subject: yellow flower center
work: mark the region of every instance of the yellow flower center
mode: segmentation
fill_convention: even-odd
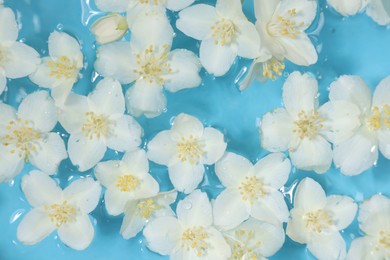
[[[102,137],[107,137],[109,133],[109,127],[110,123],[108,119],[104,116],[100,114],[96,114],[93,112],[87,112],[85,113],[86,117],[86,120],[81,129],[85,136],[91,140],[93,140],[94,136],[98,139]]]
[[[268,30],[272,36],[283,36],[288,37],[294,39],[303,31],[300,27],[304,26],[304,22],[298,23],[293,19],[298,15],[295,8],[291,9],[289,9],[286,14],[282,16],[278,15],[274,17],[268,26]]]
[[[177,144],[178,154],[178,158],[183,162],[187,161],[191,164],[197,164],[199,161],[200,157],[204,154],[204,149],[203,151],[204,144],[192,135],[191,135],[187,138],[182,137],[180,142],[178,143]]]
[[[157,5],[162,4],[165,2],[162,0],[137,0],[140,2],[138,3],[145,4],[150,4]]]
[[[299,119],[294,122],[295,126],[293,132],[298,134],[300,138],[300,139],[309,138],[310,140],[317,136],[319,132],[323,127],[324,118],[320,117],[318,112],[311,111],[310,113],[306,114],[306,112],[302,111],[297,115]]]
[[[145,199],[147,200],[140,201],[137,205],[137,209],[136,214],[146,219],[149,219],[153,212],[156,210],[161,208],[161,206],[155,203],[153,199]]]
[[[132,71],[139,75],[143,79],[147,80],[151,83],[157,83],[163,86],[164,82],[164,75],[172,72],[172,69],[171,69],[167,59],[167,55],[169,54],[169,45],[164,45],[162,50],[158,50],[151,44],[144,52],[136,55],[136,62],[139,68]]]
[[[120,191],[125,192],[130,192],[135,190],[139,184],[140,180],[138,178],[131,175],[124,175],[122,176],[118,176],[117,179],[116,186]]]
[[[60,58],[55,61],[48,61],[48,65],[51,71],[50,72],[50,77],[55,77],[58,79],[64,78],[67,79],[72,78],[76,78],[77,76],[77,68],[69,58],[65,56],[61,56]]]
[[[379,248],[382,248],[388,251],[388,255],[390,256],[390,229],[388,230],[381,230],[379,234],[379,241],[377,250],[379,250]]]
[[[305,223],[306,228],[308,228],[313,232],[321,233],[323,231],[327,229],[332,225],[333,225],[333,221],[329,215],[325,210],[320,209],[320,210],[315,211],[311,212],[305,214],[303,218]]]
[[[65,200],[63,203],[59,204],[54,204],[45,207],[48,212],[49,210],[49,215],[51,222],[55,223],[57,228],[66,223],[74,221],[76,214],[76,209],[72,206]]]
[[[5,128],[8,132],[4,136],[0,137],[0,141],[3,146],[10,147],[10,154],[18,153],[19,158],[24,158],[27,162],[29,156],[32,152],[37,150],[37,141],[43,138],[42,137],[41,134],[34,130],[31,125],[29,121],[20,119],[15,120],[17,121],[10,121]]]
[[[257,255],[254,251],[254,248],[250,248],[246,246],[255,238],[255,232],[252,230],[245,230],[241,229],[243,230],[236,230],[235,233],[235,238],[228,238],[226,239],[230,246],[231,246],[232,254],[230,258],[231,259],[239,260],[246,259],[257,260]],[[257,247],[261,246],[261,242],[257,240],[255,244]]]
[[[241,196],[244,201],[249,201],[251,205],[252,204],[260,197],[266,195],[267,193],[265,190],[263,182],[255,176],[251,176],[251,177],[246,176],[244,180],[243,180],[238,188],[240,192]]]
[[[211,36],[214,38],[214,44],[223,46],[226,45],[230,45],[234,39],[236,32],[236,31],[235,27],[232,21],[224,18],[220,19],[222,20],[217,21],[211,26],[211,30],[213,31]]]
[[[207,255],[207,250],[209,247],[208,243],[205,241],[209,238],[209,234],[206,231],[204,227],[200,226],[199,227],[195,226],[196,227],[186,229],[183,233],[182,236],[182,243],[181,245],[183,249],[184,247],[187,251],[194,250],[195,250],[197,256],[199,257],[203,257]]]
[[[272,57],[271,59],[264,63],[263,64],[263,76],[273,80],[279,76],[281,76],[285,68],[284,62]]]
[[[384,105],[382,109],[382,110],[376,106],[372,108],[371,116],[368,119],[368,128],[374,131],[378,130],[383,127],[390,129],[390,109],[389,105]]]

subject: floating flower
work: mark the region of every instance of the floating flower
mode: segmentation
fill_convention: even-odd
[[[211,165],[218,161],[223,155],[227,145],[224,141],[224,137],[222,133],[215,129],[210,127],[205,128],[197,118],[186,114],[179,114],[175,119],[171,130],[166,130],[159,133],[149,142],[147,155],[150,161],[167,166],[170,179],[174,187],[179,191],[189,193],[193,191],[199,184],[203,178],[205,170],[204,165]]]
[[[279,152],[288,150],[292,162],[297,168],[305,170],[313,170],[318,173],[325,173],[329,168],[332,161],[332,151],[330,143],[326,140],[343,140],[347,138],[352,134],[356,124],[346,124],[341,118],[349,118],[357,120],[356,111],[349,105],[344,102],[333,104],[326,104],[319,108],[318,105],[318,85],[316,79],[306,74],[302,74],[295,72],[289,76],[284,85],[283,90],[283,101],[286,108],[279,108],[270,113],[267,113],[263,118],[260,125],[261,143],[262,147],[272,152]]]
[[[54,231],[58,230],[58,235],[62,242],[73,249],[82,250],[88,247],[92,241],[94,234],[94,229],[90,220],[88,214],[95,209],[100,199],[101,189],[100,185],[90,177],[76,180],[63,190],[59,187],[55,181],[42,172],[36,171],[32,171],[30,174],[23,177],[21,186],[27,200],[33,208],[24,216],[17,229],[17,236],[18,240],[27,245],[32,245],[38,243]]]
[[[351,198],[346,196],[334,195],[327,197],[321,186],[311,178],[305,178],[299,184],[296,189],[294,196],[294,207],[290,212],[290,219],[287,225],[286,234],[293,240],[302,244],[307,244],[308,249],[316,258],[329,260],[334,259],[345,259],[346,253],[346,247],[345,242],[339,232],[349,226],[354,219],[357,210],[357,206]]]
[[[357,238],[353,241],[347,256],[347,260],[372,259],[390,259],[390,199],[382,195],[375,195],[363,202],[360,206],[359,215],[358,217],[360,229],[365,233],[365,236]]]
[[[36,70],[37,66],[40,62],[39,55],[34,49],[21,42],[16,41],[18,37],[18,26],[13,11],[9,8],[4,8],[1,1],[0,6],[0,94],[3,92],[6,86],[6,79],[9,78],[13,79],[27,76]]]
[[[256,23],[256,28],[261,37],[262,48],[261,55],[254,60],[244,80],[240,85],[241,90],[246,89],[250,84],[252,80],[255,76],[252,74],[257,74],[260,80],[273,79],[281,75],[285,67],[284,62],[284,58],[297,65],[308,66],[317,63],[318,56],[315,48],[305,31],[312,23],[316,16],[317,9],[317,5],[316,1],[308,0],[254,0]]]
[[[125,208],[125,217],[124,217],[120,232],[124,239],[129,239],[136,236],[144,227],[147,223],[157,218],[162,217],[169,216],[173,216],[176,214],[171,209],[170,205],[176,201],[177,191],[161,192],[155,196],[143,199],[137,200],[133,200],[128,202]]]
[[[342,76],[331,85],[329,97],[331,101],[344,101],[355,107],[358,112],[359,124],[356,130],[350,138],[334,146],[334,159],[335,165],[341,168],[341,172],[347,175],[356,175],[361,173],[376,163],[378,156],[378,148],[386,158],[390,159],[390,77],[385,78],[377,87],[371,100],[370,90],[362,78],[355,76]],[[333,112],[337,117],[337,111]]]
[[[173,36],[173,30],[164,14],[157,12],[153,12],[147,15],[142,15],[136,22],[132,31],[131,42],[117,42],[99,47],[97,53],[97,59],[95,63],[95,68],[97,72],[106,77],[111,77],[117,79],[123,84],[134,83],[126,92],[127,106],[128,112],[135,116],[139,116],[143,114],[147,117],[154,117],[159,115],[166,107],[166,99],[163,93],[164,88],[171,92],[175,92],[187,88],[191,88],[199,86],[201,79],[198,74],[201,67],[197,58],[193,53],[186,50],[178,49],[170,52]]]
[[[351,16],[356,14],[361,11],[365,8],[367,4],[367,0],[356,0],[352,1],[348,0],[327,0],[327,3],[339,13],[344,16]]]
[[[22,171],[25,162],[29,162],[41,170],[49,174],[55,174],[61,161],[67,158],[67,154],[64,142],[58,134],[51,132],[57,123],[56,107],[53,100],[46,91],[40,91],[27,95],[21,103],[17,112],[11,106],[1,103],[0,104],[0,182],[4,182],[13,179],[16,175]]]
[[[232,254],[229,259],[243,260],[246,259],[265,259],[275,254],[282,246],[285,240],[285,235],[282,226],[278,225],[276,226],[269,223],[258,221],[253,219],[249,219],[234,229],[223,233],[224,236],[231,248]]]
[[[241,0],[218,0],[215,8],[209,5],[200,4],[189,7],[179,13],[179,18],[176,23],[177,28],[187,35],[201,41],[200,48],[200,60],[202,64],[208,72],[217,76],[222,76],[227,73],[237,56],[248,58],[254,58],[258,56],[260,48],[260,39],[258,34],[254,25],[248,21],[242,11]]]
[[[42,59],[42,62],[34,73],[30,75],[30,79],[36,84],[42,87],[51,89],[51,94],[58,105],[62,106],[70,92],[70,91],[74,84],[78,79],[80,70],[83,66],[83,55],[80,50],[80,46],[77,40],[66,33],[54,31],[54,32],[50,34],[48,41],[49,56]]]
[[[183,200],[178,203],[176,211],[177,217],[169,216],[159,217],[148,223],[143,232],[145,237],[147,246],[149,249],[162,255],[168,255],[173,259],[227,259],[232,254],[229,246],[220,232],[212,226],[212,208],[207,195],[199,190],[195,190]]]
[[[103,158],[107,148],[122,152],[135,149],[140,145],[141,141],[142,127],[130,116],[124,114],[125,108],[125,102],[121,86],[118,81],[107,78],[100,81],[97,85],[94,91],[90,93],[87,97],[75,94],[70,94],[67,101],[59,115],[60,122],[66,131],[70,133],[70,137],[68,141],[68,150],[69,156],[73,164],[78,166],[81,172],[91,169]]]
[[[114,0],[109,1],[105,0],[95,0],[96,4],[100,10],[108,12],[127,12],[127,18],[129,27],[132,28],[135,21],[140,14],[147,12],[151,10],[158,10],[165,15],[166,8],[172,11],[178,11],[192,4],[196,0],[140,0]]]
[[[126,23],[126,18],[119,14],[115,13],[111,13],[99,19],[93,23],[90,29],[94,35],[98,44],[104,44],[116,41],[120,39],[125,35],[128,30],[127,21]]]
[[[287,182],[291,167],[290,162],[282,153],[271,154],[258,161],[254,166],[250,161],[243,157],[233,153],[226,153],[223,158],[216,163],[215,170],[218,177],[226,188],[215,200],[213,209],[214,221],[215,225],[224,230],[228,230],[236,227],[251,216],[259,220],[279,225],[283,222],[287,222],[289,214],[287,206],[282,193],[278,190]]]
[[[104,196],[106,208],[109,214],[115,216],[123,213],[127,202],[154,196],[159,192],[159,185],[155,179],[148,173],[149,169],[149,166],[145,151],[138,149],[134,151],[126,153],[121,161],[114,161],[114,160],[98,163],[94,171],[96,178],[106,189],[105,196]]]

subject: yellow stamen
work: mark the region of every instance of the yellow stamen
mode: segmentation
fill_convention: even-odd
[[[84,124],[82,126],[82,132],[84,132],[85,136],[91,140],[95,137],[94,136],[98,139],[102,137],[107,137],[109,133],[109,121],[107,118],[100,114],[96,114],[93,112],[88,112],[84,115],[86,115],[86,120]]]
[[[161,206],[155,203],[153,199],[145,199],[147,200],[140,201],[137,205],[137,209],[136,214],[146,219],[149,219],[153,212],[156,210],[161,208]]]
[[[76,214],[76,209],[72,206],[65,200],[63,203],[59,204],[53,204],[44,208],[48,211],[49,211],[49,216],[51,221],[56,224],[56,226],[58,229],[61,225],[74,221]]]
[[[305,111],[301,111],[298,115],[299,119],[294,122],[295,126],[293,132],[298,134],[300,138],[300,139],[309,138],[310,140],[317,136],[319,132],[323,127],[324,118],[320,117],[318,112],[311,111],[307,115]]]
[[[145,4],[150,4],[148,3],[155,5],[159,5],[159,1],[160,0],[137,0],[140,2],[138,3]],[[162,2],[161,0],[160,1]]]
[[[241,196],[244,201],[249,201],[251,205],[252,204],[261,197],[267,194],[267,193],[264,188],[264,183],[259,179],[255,176],[251,176],[251,177],[246,176],[244,180],[241,183],[238,189],[239,189]]]
[[[119,188],[120,191],[125,192],[130,192],[135,190],[139,184],[140,180],[138,178],[131,175],[124,175],[122,176],[118,176],[117,178],[116,187]]]
[[[376,106],[372,108],[371,115],[368,119],[368,127],[369,129],[374,131],[378,130],[383,127],[390,129],[390,108],[388,105],[384,105],[381,111],[380,108]]]
[[[200,158],[204,153],[203,147],[205,145],[192,135],[191,135],[187,138],[182,137],[180,142],[178,143],[177,144],[178,154],[178,158],[183,162],[187,161],[191,164],[197,164]]]
[[[263,76],[273,80],[279,76],[281,76],[285,68],[283,61],[281,61],[275,58],[271,58],[270,60],[264,63],[263,64]]]
[[[232,251],[232,254],[230,259],[240,260],[245,259],[257,260],[257,254],[253,251],[256,251],[252,248],[248,247],[248,246],[255,237],[255,232],[252,230],[246,230],[240,229],[242,230],[236,230],[235,233],[235,239],[226,237],[227,242],[228,242],[231,247]],[[261,246],[261,242],[257,240],[255,244],[257,247]]]
[[[64,78],[68,79],[69,78],[73,78],[77,77],[77,68],[69,58],[65,56],[61,56],[60,58],[55,61],[48,61],[48,66],[51,70],[50,75],[50,77],[55,77],[58,79]]]
[[[301,27],[305,26],[304,22],[298,23],[294,20],[298,14],[295,8],[291,9],[290,8],[284,16],[279,15],[275,16],[275,17],[268,26],[268,29],[270,33],[274,36],[283,36],[288,37],[293,39],[297,38],[298,35],[302,33],[303,29]]]
[[[215,22],[211,27],[211,29],[213,32],[211,36],[214,38],[214,44],[223,46],[225,45],[229,45],[233,42],[236,32],[236,30],[233,22],[230,20],[223,18],[220,20]]]
[[[307,213],[303,216],[306,228],[308,228],[313,232],[320,233],[325,230],[329,228],[332,224],[333,226],[333,221],[329,215],[325,210],[320,209],[320,210],[315,211]]]
[[[206,240],[209,238],[209,234],[206,231],[204,227],[200,226],[199,227],[195,226],[196,227],[186,229],[183,233],[182,236],[182,243],[181,245],[183,249],[184,247],[187,251],[194,250],[195,250],[196,255],[199,257],[203,257],[207,255],[207,251],[209,247],[209,246]]]

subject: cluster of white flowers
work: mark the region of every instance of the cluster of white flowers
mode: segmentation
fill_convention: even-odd
[[[369,88],[359,76],[342,76],[330,85],[329,101],[319,107],[317,80],[308,73],[292,72],[283,85],[283,100],[284,106],[264,115],[259,126],[262,147],[271,153],[253,164],[243,156],[227,151],[228,145],[222,132],[187,114],[178,114],[171,123],[172,127],[156,134],[145,146],[141,148],[143,129],[133,117],[143,116],[150,118],[158,116],[166,109],[167,101],[163,91],[175,92],[199,86],[202,80],[199,74],[202,67],[210,74],[219,77],[228,73],[237,56],[254,60],[239,88],[246,89],[255,77],[260,80],[274,79],[283,73],[285,59],[297,65],[308,66],[317,62],[317,51],[305,31],[317,16],[317,2],[313,0],[254,0],[256,23],[251,23],[242,12],[241,0],[217,0],[215,7],[207,4],[194,4],[195,0],[94,0],[99,9],[109,13],[94,22],[90,28],[98,44],[94,69],[101,77],[94,90],[86,96],[73,93],[72,89],[84,67],[82,47],[76,38],[66,33],[53,31],[48,38],[48,56],[41,58],[34,49],[18,41],[18,27],[13,11],[3,6],[0,0],[0,94],[5,90],[7,79],[27,77],[35,84],[50,91],[41,90],[25,96],[17,110],[4,103],[0,103],[0,183],[12,180],[29,162],[37,169],[22,177],[21,188],[32,208],[19,223],[16,236],[23,244],[31,245],[40,242],[55,230],[65,245],[81,251],[91,244],[95,232],[89,215],[99,204],[104,186],[104,203],[108,214],[113,216],[124,215],[120,233],[126,239],[132,238],[142,231],[149,249],[175,259],[264,259],[273,255],[283,246],[286,234],[294,241],[305,245],[317,259],[388,259],[390,255],[390,200],[382,195],[376,195],[361,204],[358,221],[365,236],[354,240],[347,255],[346,244],[340,232],[353,222],[359,206],[349,196],[326,195],[320,184],[309,178],[303,179],[295,189],[293,208],[289,211],[282,191],[290,176],[291,164],[298,169],[326,173],[333,162],[345,175],[357,175],[374,165],[380,152],[390,160],[390,77],[385,78],[376,88],[372,98]],[[389,5],[379,0],[346,2],[328,0],[343,15],[351,15],[363,9],[381,25],[389,23]],[[93,169],[92,177],[79,178],[62,190],[52,177],[67,157],[81,173]],[[178,13],[175,27],[186,35],[199,41],[199,56],[185,49],[173,49],[174,30],[166,14],[167,9]],[[214,165],[215,173],[225,189],[212,201],[199,187],[209,165]],[[159,183],[149,172],[149,161],[165,166],[174,190],[162,191]],[[108,148],[124,154],[121,160],[102,161]],[[69,135],[66,146],[60,134],[53,131],[58,122]],[[173,210],[179,192],[186,195]],[[131,30],[130,42],[123,38]],[[124,93],[122,84],[130,87]]]

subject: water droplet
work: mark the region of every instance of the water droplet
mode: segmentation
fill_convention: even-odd
[[[187,210],[190,210],[192,207],[192,203],[188,202],[183,202],[183,208]]]
[[[19,209],[15,211],[11,216],[9,220],[10,225],[11,224],[15,222],[25,211],[24,209]]]
[[[56,30],[62,31],[64,27],[63,24],[59,23],[60,24],[57,24],[56,28],[58,29]]]

